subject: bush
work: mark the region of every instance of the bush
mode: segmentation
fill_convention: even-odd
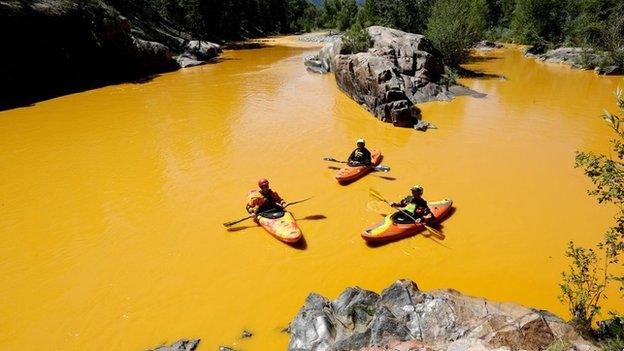
[[[346,52],[354,54],[354,53],[363,52],[367,51],[371,44],[371,39],[368,31],[363,28],[357,21],[344,35],[342,38],[342,49]]]
[[[488,8],[485,0],[439,0],[433,5],[431,16],[428,21],[426,34],[436,47],[441,53],[445,64],[452,67],[456,67],[467,59],[472,45],[482,38],[487,25],[486,19],[488,15]]]

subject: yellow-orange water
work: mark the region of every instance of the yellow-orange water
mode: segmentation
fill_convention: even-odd
[[[557,300],[559,275],[566,265],[563,253],[569,239],[588,246],[599,239],[614,213],[585,195],[590,184],[579,170],[573,168],[575,150],[607,151],[611,133],[599,117],[604,108],[616,110],[612,92],[624,81],[526,59],[515,49],[484,54],[469,67],[508,78],[463,80],[465,84],[488,95],[483,100],[469,97],[421,105],[424,117],[440,128],[424,133],[392,127],[377,120],[338,90],[332,76],[306,73],[301,61],[312,49],[280,47],[225,52],[222,62],[165,74],[143,84],[123,84],[75,94],[0,113],[0,331],[0,350],[142,350],[181,338],[202,338],[201,350],[215,350],[219,344],[246,350],[284,350],[289,337],[281,332],[312,290],[333,298],[346,286],[356,285],[378,291],[398,278],[412,278],[424,289],[451,287],[469,294],[545,308],[565,316],[565,308]],[[453,197],[457,210],[444,224],[446,239],[438,243],[421,235],[377,248],[368,248],[358,234],[382,217],[367,207],[369,186],[393,200],[405,196],[413,183],[423,184],[428,200]],[[300,220],[307,246],[299,249],[280,243],[248,220],[239,231],[227,232],[221,223],[245,216],[244,197],[260,177],[269,178],[274,189],[291,202],[314,195],[314,199],[291,208],[298,219],[320,214],[327,218]],[[366,137],[369,147],[382,149],[394,181],[371,175],[347,187],[337,185],[323,156],[346,157],[358,137]],[[254,332],[252,339],[238,339],[243,328]],[[605,306],[614,307],[618,301],[610,299]]]

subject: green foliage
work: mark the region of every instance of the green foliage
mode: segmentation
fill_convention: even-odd
[[[367,51],[370,46],[371,39],[369,33],[357,22],[342,36],[342,48],[345,52],[354,53],[363,52]]]
[[[358,8],[355,0],[324,0],[322,10],[321,8],[320,22],[323,27],[328,28],[335,28],[341,31],[346,30],[354,24],[356,20],[358,12]]]
[[[600,255],[599,257],[593,249],[577,246],[571,241],[565,254],[571,261],[567,272],[562,273],[563,280],[560,286],[562,293],[560,297],[561,301],[566,303],[572,316],[572,322],[583,332],[590,335],[592,331],[592,321],[601,312],[600,303],[604,297],[604,291],[610,283],[616,282],[620,284],[620,292],[624,292],[624,276],[611,273],[614,266],[619,268],[620,275],[624,266],[622,262],[624,250],[624,146],[621,142],[624,138],[624,128],[623,117],[606,111],[603,117],[616,134],[616,139],[612,140],[612,155],[578,152],[576,156],[576,167],[582,167],[595,187],[588,192],[591,196],[596,197],[599,203],[608,203],[614,205],[618,210],[615,219],[617,223],[606,231],[603,238],[597,245]],[[617,106],[624,113],[624,98],[619,88],[616,92]]]
[[[562,41],[566,18],[567,1],[555,0],[517,0],[516,3],[511,23],[511,28],[516,39],[523,43],[547,47],[546,43],[558,43]]]
[[[428,21],[426,34],[440,52],[446,65],[454,67],[465,61],[468,56],[470,47],[477,41],[483,37],[487,23],[485,20],[488,15],[488,8],[485,0],[437,0],[432,9],[431,15]]]
[[[563,294],[559,297],[562,302],[567,303],[569,311],[572,316],[572,324],[576,326],[580,331],[587,335],[591,334],[591,324],[594,318],[600,311],[600,301],[603,295],[607,282],[607,275],[605,270],[603,273],[599,267],[599,260],[597,255],[593,249],[588,249],[581,247],[575,246],[573,242],[569,242],[565,255],[572,261],[567,272],[562,273],[563,282],[559,285]]]
[[[441,77],[438,83],[445,86],[447,89],[452,85],[456,85],[459,78],[459,73],[454,69],[448,66],[444,66],[444,70],[445,72]]]
[[[174,28],[189,33],[189,37],[219,41],[227,39],[236,39],[278,33],[291,33],[303,30],[311,30],[318,27],[318,9],[306,0],[232,0],[228,1],[214,0],[102,0],[114,7],[135,23],[140,22],[147,22],[169,28]]]
[[[560,339],[554,341],[551,345],[550,344],[546,350],[547,351],[565,351],[569,350],[572,345],[571,344],[571,343],[566,340]]]
[[[401,0],[397,1],[377,0],[366,0],[358,14],[357,20],[364,26],[379,25],[390,27],[408,32],[421,34],[425,32],[426,26],[434,0]]]

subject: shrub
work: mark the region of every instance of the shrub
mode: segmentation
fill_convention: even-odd
[[[363,52],[367,51],[371,43],[371,39],[369,34],[367,30],[362,27],[357,21],[351,28],[349,28],[342,38],[342,49],[344,52],[353,53]]]

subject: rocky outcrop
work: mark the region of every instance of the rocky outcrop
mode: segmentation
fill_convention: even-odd
[[[491,50],[503,48],[503,44],[486,40],[482,40],[475,45],[474,44],[473,49],[478,50],[488,51]]]
[[[344,49],[340,40],[336,40],[326,45],[316,56],[307,58],[305,64],[312,71],[321,73],[334,72],[338,86],[353,99],[363,105],[382,121],[391,123],[396,126],[407,127],[421,126],[426,128],[427,124],[420,122],[420,111],[414,104],[434,100],[449,100],[455,95],[449,87],[438,83],[445,71],[439,54],[428,39],[422,35],[408,33],[385,27],[373,26],[366,29],[371,37],[371,48],[366,52],[352,54]]]
[[[547,62],[554,63],[560,63],[569,65],[573,68],[580,69],[593,69],[597,74],[606,75],[620,75],[624,73],[624,68],[613,65],[602,67],[602,64],[605,59],[606,54],[589,48],[573,47],[562,47],[556,49],[550,50],[543,53],[536,53],[532,48],[528,48],[525,52],[525,56]]]
[[[203,41],[194,40],[188,42],[183,48],[183,52],[174,58],[182,68],[200,65],[206,63],[206,62],[215,58],[222,52],[220,45],[214,43]]]
[[[198,339],[194,339],[192,340],[180,340],[169,346],[162,346],[155,349],[149,350],[147,351],[193,351],[198,347],[200,340]]]
[[[0,85],[7,90],[0,92],[0,110],[72,92],[124,81],[143,79],[157,73],[178,69],[180,66],[173,57],[175,52],[192,53],[197,60],[204,60],[195,54],[214,55],[216,48],[202,41],[196,49],[191,43],[180,48],[187,41],[164,30],[150,29],[148,25],[135,18],[141,25],[137,31],[129,19],[123,16],[114,8],[103,1],[95,0],[67,1],[49,0],[0,0],[0,37],[5,52],[0,57]],[[163,38],[168,43],[154,42],[154,38]]]
[[[581,337],[574,329],[559,318],[545,311],[530,309],[516,304],[492,302],[481,298],[470,297],[453,290],[420,291],[414,282],[407,280],[399,280],[379,294],[358,288],[347,288],[334,302],[316,294],[310,294],[299,312],[290,325],[291,338],[288,347],[288,351],[348,351],[352,350],[367,351],[396,350],[410,351],[421,350],[435,351],[450,350],[458,351],[469,350],[543,350],[556,342],[564,341],[570,345],[569,350],[599,350],[595,346]]]

